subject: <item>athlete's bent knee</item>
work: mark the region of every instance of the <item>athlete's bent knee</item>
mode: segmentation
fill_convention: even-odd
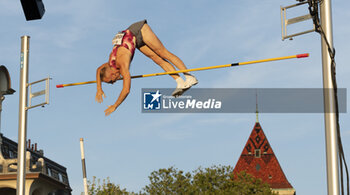
[[[165,59],[169,59],[169,58],[172,54],[165,48],[158,48],[160,49],[156,49],[155,51],[161,58]]]
[[[160,65],[164,63],[165,62],[166,62],[164,59],[158,56],[154,56],[150,58],[157,64]]]

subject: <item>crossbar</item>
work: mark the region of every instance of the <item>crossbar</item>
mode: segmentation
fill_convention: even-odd
[[[230,64],[218,65],[214,66],[204,67],[190,69],[173,71],[169,72],[164,72],[148,74],[131,76],[132,79],[139,78],[149,77],[165,75],[182,73],[186,72],[190,72],[206,70],[216,69],[228,67],[245,65],[252,64],[267,62],[274,61],[290,59],[297,58],[302,58],[309,57],[309,53],[303,53],[305,54],[300,54],[288,56],[272,58],[258,60],[243,62],[234,63]],[[89,81],[85,82],[82,82],[66,84],[62,84],[56,85],[56,88],[61,88],[71,86],[83,85],[88,84],[96,83],[96,81]],[[122,80],[122,78],[121,78],[117,80]]]

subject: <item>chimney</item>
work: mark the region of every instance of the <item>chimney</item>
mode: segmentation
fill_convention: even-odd
[[[30,151],[31,142],[30,138],[29,140],[28,138],[27,149],[29,149]]]

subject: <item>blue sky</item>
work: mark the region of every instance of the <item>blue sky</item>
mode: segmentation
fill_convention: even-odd
[[[320,35],[313,33],[297,37],[292,41],[281,39],[280,7],[297,3],[291,0],[263,1],[184,1],[162,1],[158,0],[140,1],[114,1],[110,0],[94,1],[44,1],[46,12],[42,20],[34,21],[26,21],[19,1],[0,0],[0,63],[6,66],[10,73],[13,87],[17,92],[11,96],[7,96],[3,104],[1,133],[17,142],[18,123],[20,40],[21,35],[30,35],[29,82],[35,81],[48,76],[52,77],[50,104],[46,107],[29,110],[27,138],[38,144],[39,149],[43,149],[47,157],[67,167],[70,184],[75,195],[83,191],[80,155],[79,138],[84,137],[88,179],[94,176],[101,178],[110,177],[111,181],[133,191],[138,191],[148,183],[148,177],[152,171],[173,166],[186,171],[192,171],[200,166],[205,167],[218,164],[235,166],[255,122],[255,114],[149,114],[141,113],[141,88],[166,88],[175,87],[175,82],[168,76],[133,80],[131,93],[125,102],[109,117],[103,116],[106,107],[114,102],[121,89],[121,84],[103,85],[107,97],[102,105],[94,102],[96,90],[95,85],[89,85],[56,89],[56,84],[94,80],[97,66],[105,62],[111,48],[111,40],[116,32],[124,29],[134,22],[146,18],[153,30],[168,49],[180,57],[188,67],[193,68],[290,55],[309,52],[310,58],[252,65],[235,68],[199,72],[195,73],[200,83],[196,87],[209,88],[322,88],[322,75]],[[258,117],[262,127],[289,181],[299,194],[326,194],[326,176],[324,114],[262,114]],[[350,50],[348,43],[350,29],[348,25],[350,14],[346,9],[350,3],[346,1],[333,1],[333,30],[336,53],[338,87],[348,88],[350,69],[346,59]],[[151,73],[163,71],[156,65],[137,50],[130,70],[132,75]],[[341,129],[346,158],[349,159],[350,124],[348,113],[340,115]],[[307,7],[296,10],[295,14],[306,14]]]

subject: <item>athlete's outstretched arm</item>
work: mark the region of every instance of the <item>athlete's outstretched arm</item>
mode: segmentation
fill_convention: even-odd
[[[121,67],[120,72],[123,78],[123,89],[122,89],[120,94],[116,102],[112,105],[108,107],[105,111],[105,115],[107,116],[116,110],[119,105],[123,102],[128,95],[130,91],[131,85],[131,78],[130,73],[128,68],[129,64],[124,64],[126,65],[121,65]]]
[[[96,73],[96,78],[97,90],[95,99],[98,103],[102,103],[103,101],[103,96],[104,98],[106,97],[102,89],[101,80],[100,74],[102,69],[107,66],[108,66],[108,63],[106,63],[102,64],[99,68],[98,66]]]

